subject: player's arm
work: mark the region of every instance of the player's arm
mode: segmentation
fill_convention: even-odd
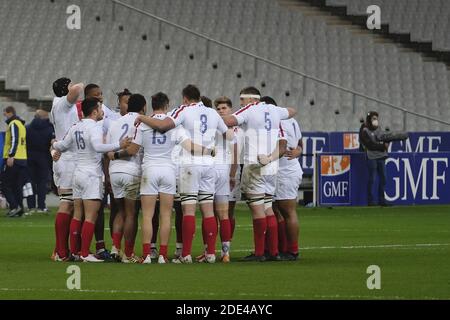
[[[91,137],[90,140],[94,150],[98,153],[106,153],[112,151],[116,151],[120,149],[124,149],[128,147],[129,146],[131,142],[131,138],[126,138],[117,143],[105,144],[103,142],[103,135],[102,128],[98,126],[97,126],[93,129],[94,131],[92,135],[91,133]]]
[[[235,115],[229,115],[222,117],[222,118],[226,126],[230,128],[231,127],[237,126],[239,125],[238,120]]]
[[[75,104],[81,95],[84,89],[84,84],[82,83],[77,83],[79,84],[75,84],[69,87],[69,91],[67,95],[67,100],[70,105],[71,105]]]
[[[284,156],[288,157],[288,160],[292,160],[300,157],[303,151],[303,146],[302,139],[299,139],[298,144],[296,148],[291,150],[286,150],[286,152]]]
[[[184,139],[180,144],[185,150],[189,151],[192,155],[197,156],[209,155],[214,156],[214,149],[210,149],[203,146],[195,143],[192,140],[188,139]]]
[[[236,143],[234,144],[232,144],[232,163],[231,163],[229,176],[230,180],[230,184],[232,184],[232,188],[230,189],[233,189],[235,183],[237,170],[239,165],[238,164],[238,144]]]
[[[287,109],[289,114],[288,118],[292,118],[297,114],[297,110],[293,108],[285,108]]]
[[[112,161],[130,157],[136,155],[139,151],[141,147],[143,144],[143,136],[142,127],[140,124],[136,129],[135,134],[133,140],[130,145],[126,148],[122,150],[114,152],[109,152],[108,154],[108,158]]]
[[[276,147],[273,152],[269,155],[259,155],[258,158],[259,163],[264,166],[272,162],[277,160],[282,157],[285,153],[287,148],[287,140],[283,139],[280,139],[277,144]]]
[[[107,154],[109,160],[117,160],[127,158],[136,155],[139,151],[141,146],[133,142],[127,147],[128,148],[119,151],[113,152],[108,152],[108,156]]]
[[[73,138],[73,131],[75,127],[73,126],[66,135],[62,141],[56,141],[54,140],[52,144],[52,148],[57,151],[63,153],[70,149],[74,141]]]
[[[176,125],[174,121],[171,117],[168,117],[162,120],[153,118],[148,116],[140,115],[136,118],[136,120],[135,124],[143,123],[147,125],[153,129],[161,133],[164,133],[176,127]]]

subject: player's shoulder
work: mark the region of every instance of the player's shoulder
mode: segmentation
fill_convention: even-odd
[[[54,97],[52,105],[52,109],[56,109],[61,108],[65,106],[70,106],[70,104],[67,99],[67,96],[62,96],[64,97]]]
[[[173,118],[175,118],[182,112],[186,110],[187,106],[185,105],[181,105],[175,108],[167,114],[169,116]]]
[[[251,103],[241,108],[234,113],[234,115],[238,115],[243,113],[246,112],[251,112],[261,110],[255,107],[261,103]]]

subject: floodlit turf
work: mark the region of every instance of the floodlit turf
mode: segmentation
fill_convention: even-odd
[[[246,206],[240,206],[237,215],[237,226],[232,248],[232,264],[156,265],[94,264],[78,263],[81,269],[81,291],[69,291],[66,286],[68,263],[56,263],[49,260],[54,244],[53,224],[54,220],[54,209],[50,216],[36,215],[16,220],[0,216],[0,299],[284,299],[450,299],[450,206],[426,207],[299,209],[301,228],[300,242],[301,260],[294,262],[244,263],[236,261],[250,252],[253,246],[251,221]],[[369,290],[365,284],[369,276],[366,272],[369,265],[378,265],[381,270],[381,290]],[[201,224],[197,220],[197,230],[193,254],[201,254]],[[138,239],[136,251],[141,254],[141,245]],[[107,230],[107,245],[112,245]],[[174,246],[173,241],[168,251],[173,252]]]

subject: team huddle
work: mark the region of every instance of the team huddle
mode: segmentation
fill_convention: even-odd
[[[263,97],[255,87],[244,88],[240,94],[240,109],[233,114],[231,99],[219,96],[214,102],[203,96],[195,85],[187,85],[182,92],[183,104],[171,110],[168,96],[160,91],[151,97],[151,109],[143,95],[133,94],[126,89],[118,95],[118,112],[113,111],[104,105],[102,92],[98,85],[72,84],[70,79],[60,78],[53,85],[55,96],[50,117],[55,129],[56,138],[51,147],[55,185],[59,188],[60,204],[55,222],[56,244],[52,259],[56,261],[77,261],[92,262],[115,261],[126,263],[169,263],[216,262],[216,241],[219,234],[221,243],[220,262],[230,262],[231,246],[235,228],[234,208],[237,201],[245,200],[252,214],[253,224],[254,252],[241,260],[246,261],[292,261],[298,258],[298,223],[296,209],[297,192],[303,175],[298,159],[302,152],[300,127],[293,118],[296,113],[295,109],[278,107],[271,97]],[[195,213],[198,206],[202,215],[202,231],[204,252],[192,259],[192,246],[196,227]],[[110,251],[106,250],[104,238],[104,206],[108,195],[111,202],[110,231],[113,245]],[[175,213],[176,249],[173,259],[169,260],[168,250],[173,210]],[[142,256],[135,253],[139,210],[142,212]],[[90,248],[95,233],[97,253],[91,253]],[[159,232],[159,250],[156,244]],[[84,92],[84,101],[79,100]]]

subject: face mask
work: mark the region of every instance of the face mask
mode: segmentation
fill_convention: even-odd
[[[372,123],[373,128],[374,127],[378,127],[379,123],[378,120],[373,120]]]

